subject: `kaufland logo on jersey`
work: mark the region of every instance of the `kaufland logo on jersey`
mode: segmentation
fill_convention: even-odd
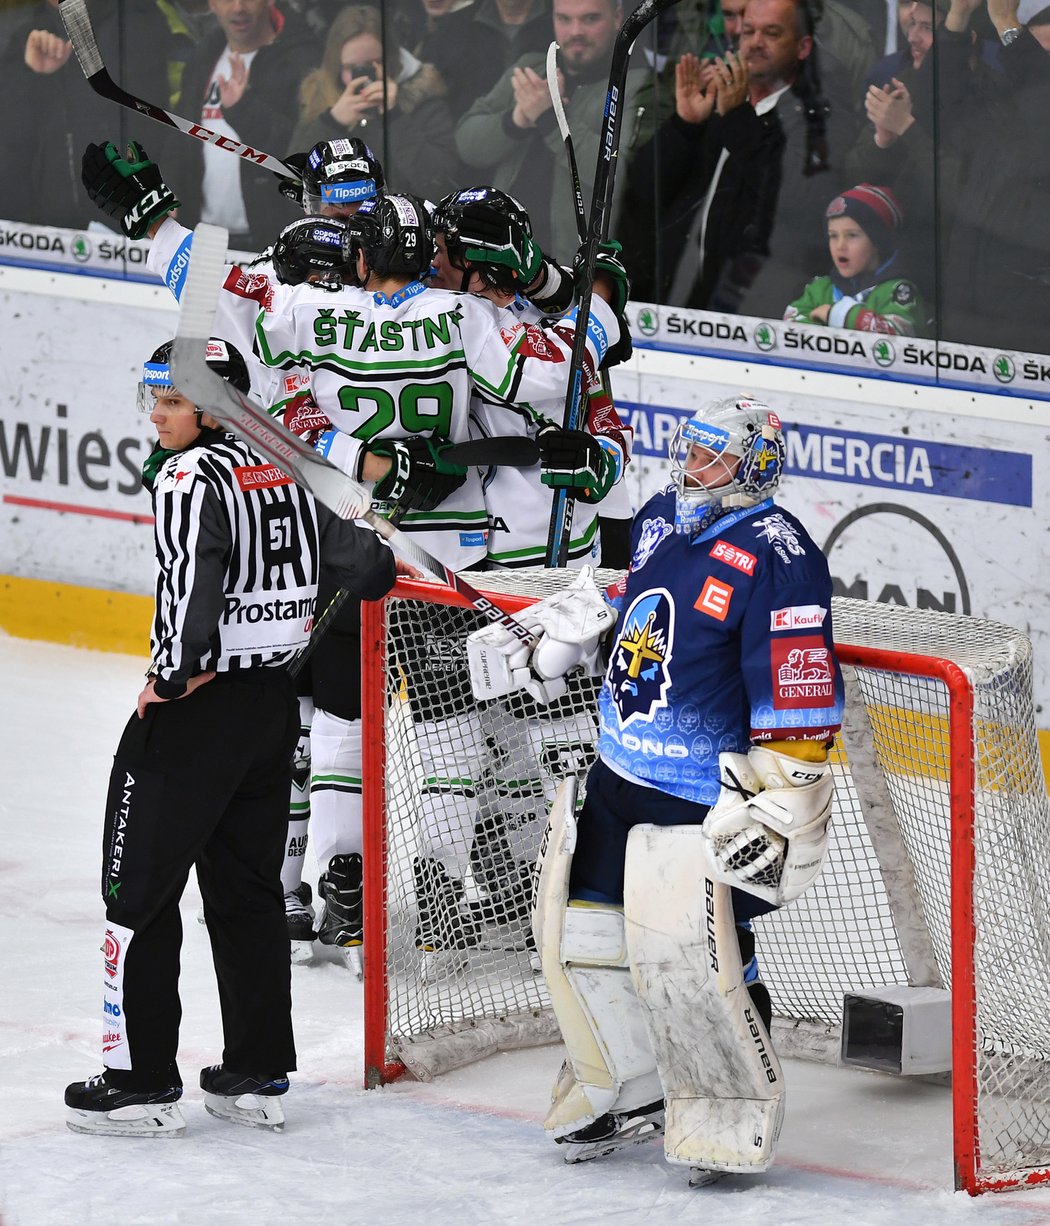
[[[771,611],[770,628],[772,632],[799,629],[810,629],[820,627],[826,618],[827,610],[821,606],[811,605],[804,606],[793,606]]]

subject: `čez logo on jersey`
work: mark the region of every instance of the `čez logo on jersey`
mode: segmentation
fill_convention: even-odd
[[[657,709],[666,705],[666,694],[671,684],[669,668],[672,657],[674,630],[674,606],[668,591],[661,587],[646,592],[634,602],[623,617],[619,638],[612,656],[607,681],[621,726],[625,727],[635,720],[650,720]]]

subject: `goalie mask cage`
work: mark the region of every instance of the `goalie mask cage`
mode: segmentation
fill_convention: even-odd
[[[847,685],[847,711],[833,759],[836,794],[828,857],[820,880],[789,907],[755,922],[760,964],[774,1004],[774,1039],[783,1054],[837,1059],[843,995],[889,985],[939,986],[951,990],[955,1183],[972,1194],[1050,1180],[1050,882],[1045,850],[1050,843],[1050,818],[1035,729],[1030,640],[1011,627],[975,618],[834,598],[835,637]],[[408,1071],[423,1079],[504,1049],[559,1041],[542,977],[534,970],[528,928],[529,878],[556,781],[570,770],[583,777],[594,753],[597,681],[578,681],[552,710],[506,700],[477,705],[470,694],[464,639],[484,619],[450,589],[430,583],[401,583],[385,601],[363,605],[365,760],[365,1081],[374,1086]],[[516,611],[572,582],[574,571],[534,569],[482,574],[474,581],[506,611]],[[686,769],[692,747],[717,748],[718,729],[705,728],[686,708],[678,719],[682,759],[667,770]],[[603,571],[599,584],[615,581],[618,572]]]

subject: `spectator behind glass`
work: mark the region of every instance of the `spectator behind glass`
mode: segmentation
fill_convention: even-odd
[[[936,278],[935,255],[937,248],[937,192],[944,200],[954,197],[957,186],[958,160],[946,143],[936,148],[933,140],[937,125],[935,106],[933,44],[935,27],[942,27],[950,0],[937,0],[937,7],[908,0],[899,6],[903,44],[898,52],[879,61],[869,74],[863,100],[867,122],[846,159],[847,176],[852,179],[883,183],[893,189],[908,215],[907,266],[923,288],[933,287]]]
[[[812,234],[812,218],[823,212],[829,192],[841,182],[840,162],[852,139],[854,123],[848,114],[825,103],[815,62],[812,17],[799,0],[750,0],[745,9],[739,56],[730,53],[716,60],[717,82],[702,89],[702,67],[696,55],[683,55],[676,68],[676,110],[637,155],[629,171],[629,214],[637,224],[624,233],[626,257],[640,299],[728,312],[781,317],[785,303],[795,297],[814,268],[824,263],[824,247]]]
[[[962,163],[960,179],[951,199],[940,198],[942,210],[939,221],[947,240],[938,311],[941,338],[949,341],[1042,353],[1050,353],[1050,252],[1046,240],[1046,218],[1050,202],[1050,180],[1047,175],[1047,117],[1050,113],[1050,8],[1038,0],[987,0],[987,15],[1000,38],[999,71],[993,71],[974,55],[971,31],[982,7],[980,0],[954,0],[935,49],[939,72],[941,139],[949,141]]]
[[[784,313],[785,320],[903,336],[919,336],[927,334],[927,312],[916,284],[901,274],[898,257],[898,244],[903,218],[899,203],[889,188],[863,183],[835,197],[824,212],[832,269],[831,275],[819,276],[810,281],[801,297],[788,305]]]
[[[180,110],[184,116],[278,158],[288,152],[295,116],[289,102],[317,55],[317,46],[308,30],[267,0],[208,0],[215,19],[187,61],[183,74]],[[236,250],[258,250],[271,242],[283,226],[299,215],[294,205],[277,192],[273,175],[251,161],[188,138],[170,143],[173,155],[168,182],[181,200],[180,221],[192,228],[200,219],[222,225],[230,231],[230,246]]]
[[[445,99],[445,83],[433,65],[421,63],[393,41],[384,53],[381,19],[377,9],[355,4],[340,10],[330,29],[321,66],[312,70],[302,83],[299,121],[291,141],[296,150],[305,150],[320,141],[356,135],[368,143],[385,169],[388,186],[436,201],[457,185],[462,176],[455,148],[452,119]]]
[[[475,0],[470,5],[454,8],[436,23],[433,37],[427,39],[420,57],[435,65],[446,81],[449,91],[449,104],[454,121],[458,121],[477,99],[490,91],[515,61],[527,54],[545,52],[551,40],[551,0]]]
[[[120,111],[91,90],[72,51],[55,0],[43,0],[22,10],[0,60],[0,112],[4,117],[3,155],[9,171],[0,182],[0,218],[80,229],[97,216],[80,182],[80,155],[99,130],[114,130],[120,115],[120,141],[140,140],[150,152],[163,157],[166,134],[155,122]],[[102,56],[112,76],[128,91],[167,107],[167,78],[171,39],[167,22],[152,0],[127,0],[119,6],[108,0],[89,0],[88,8]],[[148,48],[148,54],[135,54],[137,48]]]
[[[461,157],[476,179],[496,184],[522,202],[533,222],[533,238],[560,263],[567,263],[580,245],[568,166],[545,75],[545,53],[534,53],[519,60],[488,94],[478,99],[456,127],[456,143]],[[567,119],[573,136],[585,205],[589,211],[606,97],[611,49],[622,19],[617,0],[554,0],[553,35],[559,44],[559,75]],[[643,61],[636,61],[629,71],[621,103],[624,108],[618,157],[625,159],[631,144],[640,91],[651,73]],[[609,230],[617,232],[617,203],[622,195],[623,175],[620,175]]]
[[[404,0],[398,5],[394,17],[395,27],[403,47],[423,62],[433,63],[444,54],[447,40],[443,32],[443,19],[453,13],[471,6],[474,0]]]

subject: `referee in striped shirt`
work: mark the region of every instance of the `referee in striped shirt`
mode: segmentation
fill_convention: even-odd
[[[103,842],[102,888],[105,905],[103,1028],[103,1074],[67,1088],[68,1125],[76,1131],[122,1135],[175,1135],[185,1127],[178,1104],[183,1085],[178,1066],[180,920],[179,903],[191,865],[196,865],[218,984],[225,1044],[220,1063],[200,1073],[209,1112],[237,1122],[276,1128],[284,1121],[278,1100],[294,1067],[287,930],[281,881],[293,752],[299,732],[298,702],[286,666],[309,640],[321,559],[356,596],[376,600],[391,588],[395,575],[394,555],[371,530],[336,518],[284,474],[178,394],[167,371],[171,345],[162,346],[146,365],[140,396],[160,439],[143,472],[154,499],[157,574],[150,671],[117,750],[110,779]],[[208,345],[208,365],[246,393],[249,377],[240,353],[222,341]]]

